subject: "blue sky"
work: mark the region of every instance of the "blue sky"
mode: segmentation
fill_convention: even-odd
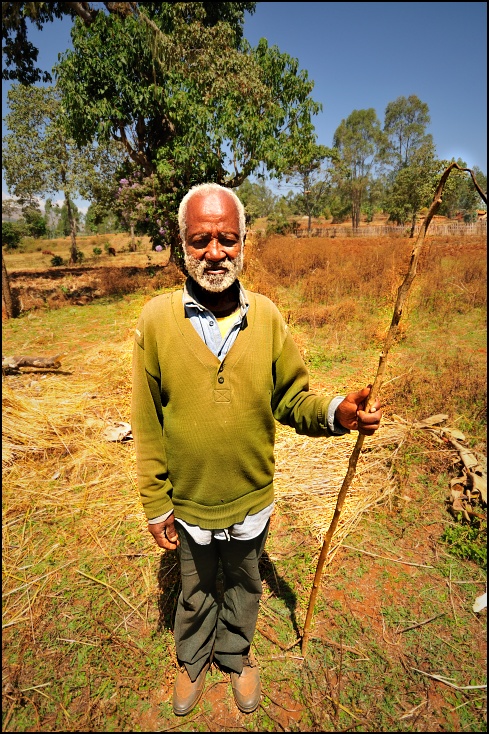
[[[477,166],[487,173],[487,3],[478,2],[258,2],[254,16],[246,14],[245,36],[254,46],[262,36],[299,61],[300,68],[305,69],[315,84],[312,97],[323,105],[323,110],[314,120],[319,143],[331,146],[336,128],[354,109],[374,108],[382,123],[386,105],[400,96],[416,95],[428,105],[431,119],[428,130],[433,136],[439,159],[462,158],[470,167]],[[50,70],[60,53],[70,46],[70,21],[66,19],[46,24],[42,30],[29,29],[29,38],[39,49],[39,65]],[[6,91],[9,82],[2,82],[2,118],[6,113]],[[2,178],[2,197],[8,194]],[[86,209],[86,203],[79,201],[79,205]]]

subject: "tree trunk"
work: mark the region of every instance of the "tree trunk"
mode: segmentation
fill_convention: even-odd
[[[170,254],[169,262],[173,262],[186,277],[187,273],[184,260],[184,255],[183,246],[180,239],[178,224],[171,222],[169,226]]]
[[[70,254],[70,264],[76,264],[78,261],[78,251],[76,241],[76,222],[69,197],[65,192],[65,197],[67,208],[67,212],[70,225],[70,235],[71,239]]]
[[[376,375],[364,410],[368,413],[376,398],[382,384],[386,366],[387,356],[398,332],[398,326],[403,312],[403,308],[416,274],[418,261],[428,228],[442,201],[442,194],[449,175],[452,169],[470,172],[473,181],[484,202],[487,203],[487,197],[477,184],[473,173],[470,169],[462,168],[455,161],[446,168],[441,177],[428,212],[424,219],[413,247],[408,270],[398,290],[391,323],[386,336],[380,357]],[[308,607],[302,640],[302,657],[306,657],[310,626],[314,610],[315,601],[319,590],[323,566],[327,558],[331,541],[339,520],[345,498],[354,476],[358,459],[363,445],[364,435],[358,434],[357,440],[349,460],[348,469],[339,492],[336,506],[330,526],[326,534],[319,557]]]
[[[169,262],[173,263],[187,276],[187,272],[185,267],[183,251],[181,243],[176,238],[172,238],[170,248],[170,255]]]
[[[352,195],[352,227],[355,231],[359,227],[360,221],[360,216],[361,198],[360,194],[357,190],[353,190]]]
[[[17,316],[17,310],[12,296],[8,274],[6,268],[3,251],[2,248],[2,314],[4,311],[8,319]]]
[[[137,248],[136,247],[134,231],[134,225],[132,222],[130,225],[131,240],[130,245],[130,250],[131,252],[135,252]]]
[[[413,212],[411,223],[411,228],[409,237],[412,238],[414,238],[415,229],[416,221],[416,212]]]
[[[61,358],[65,355],[59,354],[52,357],[32,357],[24,356],[2,357],[2,372],[8,374],[18,373],[20,367],[30,367],[59,369],[61,366]]]
[[[355,231],[359,226],[360,220],[360,212],[356,201],[352,201],[352,227]]]

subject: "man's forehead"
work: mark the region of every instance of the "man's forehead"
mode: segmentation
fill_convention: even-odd
[[[207,216],[217,216],[234,217],[238,221],[238,212],[235,202],[232,197],[224,192],[217,191],[206,192],[198,193],[189,199],[187,207],[187,216],[203,218]]]

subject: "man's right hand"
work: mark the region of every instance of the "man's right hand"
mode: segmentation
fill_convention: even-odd
[[[154,524],[148,524],[148,529],[155,539],[158,546],[169,550],[174,550],[179,544],[178,535],[175,528],[174,519],[174,513],[172,513],[167,519],[162,522]]]

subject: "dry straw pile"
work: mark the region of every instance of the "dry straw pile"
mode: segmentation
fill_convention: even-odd
[[[332,439],[311,438],[297,435],[292,429],[280,427],[277,434],[276,455],[275,495],[277,503],[289,507],[300,516],[311,532],[322,542],[331,522],[336,504],[337,496],[348,467],[348,462],[358,434],[354,433]],[[342,542],[357,524],[365,510],[390,496],[395,488],[391,467],[395,455],[407,432],[408,427],[385,419],[374,436],[366,438],[353,483],[347,495],[327,560],[332,560]]]
[[[35,628],[36,603],[44,595],[56,594],[56,584],[68,575],[72,584],[91,584],[80,572],[84,567],[94,579],[107,567],[107,559],[121,559],[120,574],[124,568],[122,558],[136,552],[148,557],[148,579],[134,578],[126,601],[132,615],[155,591],[154,573],[149,568],[161,554],[148,533],[135,482],[135,461],[133,441],[108,442],[104,436],[106,428],[118,421],[129,421],[131,342],[86,351],[83,365],[69,365],[69,357],[58,372],[36,374],[32,371],[5,377],[3,389],[3,459],[4,508],[3,513],[4,627],[26,622]],[[276,449],[276,502],[293,510],[321,541],[328,528],[356,434],[336,439],[311,439],[279,426]],[[375,438],[368,439],[352,490],[345,505],[332,549],[332,557],[342,541],[367,508],[393,490],[393,484],[388,472],[393,452],[402,440],[406,428],[386,422]]]
[[[114,421],[127,420],[129,406],[131,345],[105,346],[103,354],[95,349],[86,353],[84,364],[71,370],[64,364],[61,373],[35,374],[31,372],[5,378],[3,388],[2,458],[3,468],[3,519],[4,627],[35,619],[34,601],[44,593],[53,592],[68,565],[72,583],[84,583],[77,571],[84,558],[95,573],[102,567],[101,558],[118,555],[119,538],[126,539],[126,552],[133,548],[131,535],[135,528],[145,551],[152,551],[135,484],[134,450],[129,444],[107,442],[103,437],[104,430]]]

